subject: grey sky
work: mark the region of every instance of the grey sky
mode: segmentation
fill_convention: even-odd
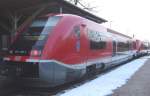
[[[96,14],[101,17],[106,18],[109,22],[102,25],[109,27],[110,27],[110,23],[111,22],[111,28],[115,30],[128,35],[131,36],[134,34],[135,36],[135,38],[139,38],[143,40],[150,40],[150,21],[150,16],[149,12],[150,6],[150,1],[148,0],[82,0],[82,2],[87,3],[91,2],[89,3],[92,5],[90,6],[97,7],[94,12]]]

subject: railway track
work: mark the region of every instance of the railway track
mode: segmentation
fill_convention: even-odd
[[[2,93],[2,96],[58,96],[58,95],[63,93],[67,91],[68,90],[72,89],[83,84],[87,82],[89,82],[94,79],[101,75],[107,74],[109,72],[117,68],[122,65],[127,63],[127,62],[131,62],[129,61],[128,61],[126,62],[125,62],[117,66],[112,67],[108,69],[104,70],[100,72],[97,72],[94,76],[86,78],[85,77],[80,79],[80,80],[75,81],[59,86],[52,88],[44,88],[26,87],[19,86],[18,87],[17,82],[11,84],[11,83],[4,87],[3,88],[0,92],[0,96],[1,96]],[[143,56],[142,59],[144,58]]]

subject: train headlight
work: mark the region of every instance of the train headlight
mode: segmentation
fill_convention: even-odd
[[[32,55],[30,56],[41,56],[42,53],[41,50],[32,50],[30,54]]]

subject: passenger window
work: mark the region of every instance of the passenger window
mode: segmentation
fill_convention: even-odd
[[[90,43],[90,49],[95,50],[105,49],[106,47],[106,37],[100,34],[101,33],[96,31],[90,30],[88,30],[88,36]]]
[[[126,41],[124,41],[120,42],[122,41],[118,42],[117,51],[120,52],[128,51],[129,49],[129,43]]]

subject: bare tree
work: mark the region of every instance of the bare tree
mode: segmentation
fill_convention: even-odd
[[[6,21],[9,21],[7,23],[5,22],[0,22],[0,27],[6,31],[8,32],[6,33],[10,33],[12,37],[12,34],[13,36],[16,31],[18,27],[18,23],[21,18],[21,15],[19,15],[15,13],[10,12],[6,12],[6,16],[5,17]]]
[[[4,23],[0,22],[0,27],[4,29],[9,33],[10,33],[11,38],[13,38],[17,31],[20,26],[22,26],[22,24],[19,24],[20,20],[22,20],[25,16],[22,15],[15,12],[13,12],[13,13],[9,11],[5,14],[7,14],[6,17],[7,15],[6,19],[10,22],[7,22],[10,24],[6,24],[3,22]],[[39,7],[31,16],[27,16],[25,20],[24,21],[26,22],[31,21],[45,9],[48,5],[49,4],[44,4],[40,6]]]
[[[76,5],[80,2],[78,1],[82,1],[80,0],[66,0]]]
[[[19,26],[18,22],[19,22],[22,16],[23,15],[19,15],[15,13],[13,14],[10,13],[9,17],[10,21],[9,19],[11,25],[10,28],[11,37],[13,37],[15,34]]]
[[[78,4],[79,0],[74,0],[76,6]]]
[[[96,11],[94,9],[98,8],[96,7],[92,7],[90,3],[85,3],[84,0],[65,0],[72,3],[77,6],[78,5],[82,6],[82,8],[87,10],[90,11]],[[83,5],[83,3],[84,3],[84,4]]]

